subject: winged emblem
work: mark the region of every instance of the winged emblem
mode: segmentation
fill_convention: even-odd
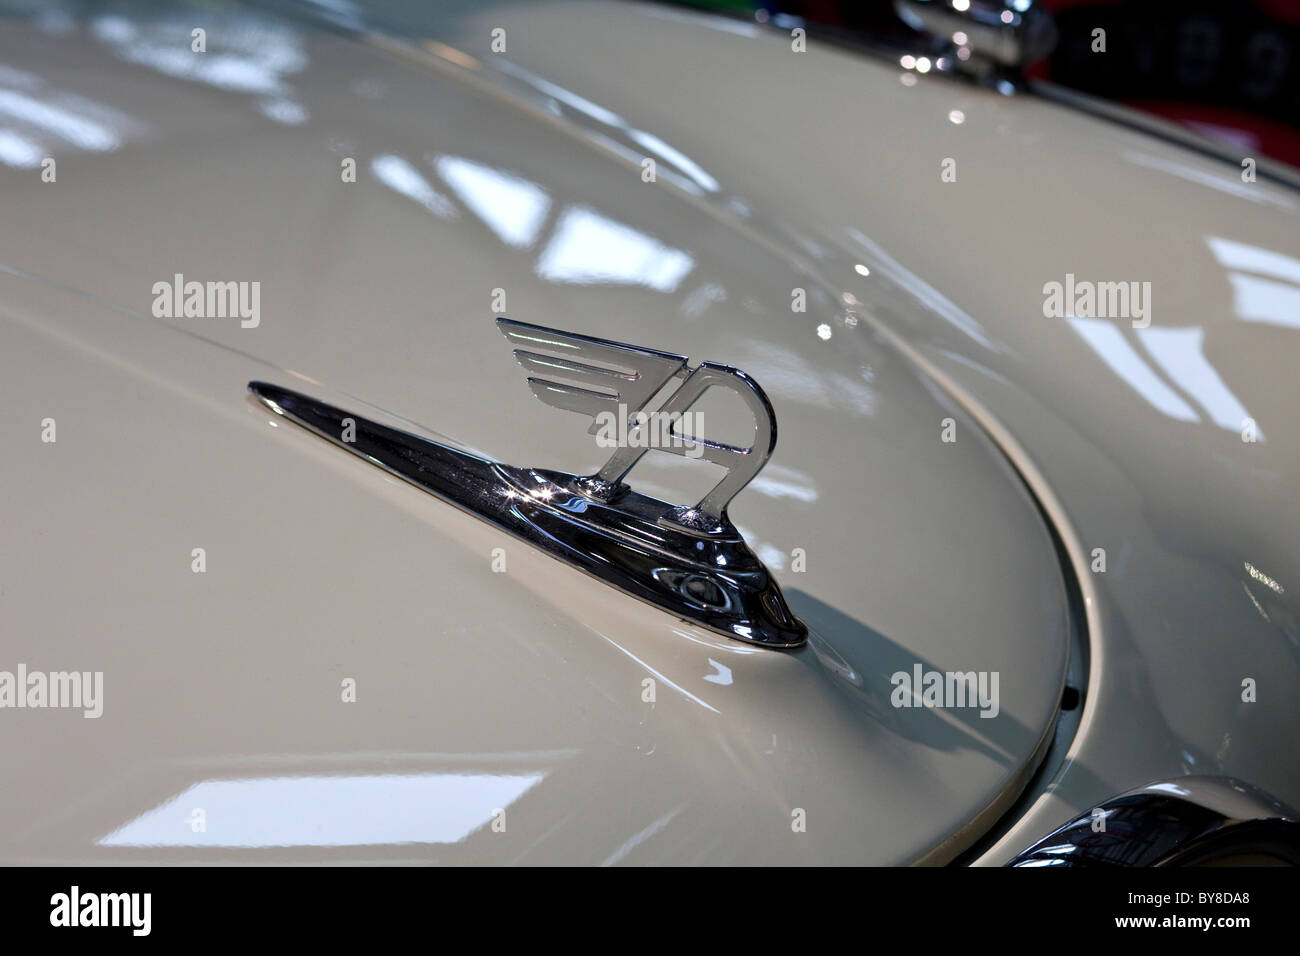
[[[538,398],[552,407],[592,416],[589,432],[595,434],[599,415],[623,408],[632,422],[674,378],[681,383],[656,411],[669,420],[679,419],[710,388],[726,388],[739,396],[754,417],[755,429],[753,444],[742,447],[685,434],[682,442],[651,447],[644,443],[628,443],[620,447],[588,482],[588,490],[608,498],[622,491],[624,478],[648,450],[655,450],[700,457],[726,469],[728,474],[693,507],[678,508],[676,518],[684,526],[698,529],[726,526],[728,502],[755,477],[769,459],[776,442],[775,416],[767,396],[752,378],[735,368],[706,361],[691,369],[686,356],[565,332],[498,317],[497,326],[515,347],[514,356],[528,374],[528,385]]]

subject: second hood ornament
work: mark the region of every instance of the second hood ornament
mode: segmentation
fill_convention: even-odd
[[[724,387],[738,394],[755,417],[755,440],[750,449],[678,434],[672,446],[620,445],[598,473],[587,476],[503,465],[361,417],[288,389],[262,382],[249,382],[249,389],[270,409],[358,456],[627,593],[722,634],[761,646],[790,648],[804,644],[808,630],[791,612],[776,582],[727,517],[727,503],[762,469],[776,442],[776,427],[771,405],[759,385],[738,369],[707,362],[690,369],[684,357],[498,318],[535,395],[554,407],[591,415],[594,434],[600,414],[622,408],[631,420],[675,377],[682,382],[656,412],[670,418],[683,414],[710,387]],[[692,455],[728,468],[728,474],[694,506],[672,504],[633,491],[623,480],[648,449]]]

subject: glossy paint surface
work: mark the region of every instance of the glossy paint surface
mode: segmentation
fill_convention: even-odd
[[[1152,780],[1207,773],[1239,777],[1293,804],[1300,798],[1300,764],[1294,757],[1300,719],[1292,689],[1300,683],[1300,613],[1293,598],[1300,569],[1294,542],[1300,534],[1300,437],[1295,426],[1300,350],[1300,193],[1270,181],[1244,182],[1241,168],[1031,97],[1007,97],[825,47],[794,57],[781,36],[717,18],[709,29],[675,12],[639,7],[603,17],[560,18],[538,9],[500,22],[531,38],[520,65],[603,105],[635,128],[649,128],[716,176],[719,207],[749,203],[748,227],[785,238],[826,283],[964,400],[1028,476],[1061,530],[1084,590],[1092,655],[1088,699],[1078,739],[1048,792],[984,860],[996,864],[1083,809]],[[1150,281],[1152,311],[1145,329],[1124,320],[1046,318],[1043,287],[1071,275],[1089,281]],[[675,109],[681,98],[708,89],[697,112]],[[657,53],[671,46],[683,68],[664,71]],[[956,182],[939,178],[948,158],[956,160]],[[1097,547],[1106,552],[1106,572],[1093,571]],[[1242,700],[1247,680],[1258,690],[1253,701]],[[1241,440],[1250,420],[1258,441]],[[715,135],[724,121],[735,135]]]
[[[826,337],[837,307],[777,249],[717,218],[673,185],[641,182],[638,170],[493,84],[256,11],[207,20],[209,59],[188,59],[189,16],[151,13],[6,23],[7,134],[57,155],[57,182],[44,183],[15,147],[4,175],[5,441],[27,450],[7,458],[4,569],[9,669],[104,671],[103,717],[42,709],[4,710],[7,760],[33,771],[2,790],[5,860],[387,859],[492,862],[899,862],[950,857],[1016,796],[1051,729],[1065,669],[1066,611],[1060,569],[1028,494],[970,419],[865,327]],[[605,458],[578,420],[534,400],[492,318],[497,313],[745,367],[765,386],[782,426],[777,454],[730,511],[813,633],[804,650],[763,651],[713,635],[621,595],[283,423],[244,394],[249,379],[276,380],[371,417],[513,462],[584,472]],[[891,707],[891,674],[915,668],[998,672],[997,712]],[[154,285],[189,279],[261,282],[258,318],[157,318]],[[713,483],[677,456],[653,455],[632,476],[634,488],[677,501]],[[57,420],[57,442],[39,442],[43,418]],[[807,288],[808,311],[791,311],[793,288]],[[343,159],[356,158],[357,182],[341,182]],[[947,417],[958,441],[939,441]]]
[[[1270,186],[1238,190],[1230,170],[1039,102],[926,81],[903,86],[894,68],[826,49],[795,57],[778,35],[649,6],[540,5],[379,11],[392,38],[339,36],[262,12],[205,13],[213,54],[187,55],[194,13],[10,19],[0,39],[4,228],[0,237],[6,447],[29,447],[6,467],[4,571],[8,666],[105,671],[105,715],[7,710],[1,739],[13,764],[34,769],[0,794],[5,860],[407,859],[488,862],[899,862],[944,860],[965,847],[1016,797],[1051,729],[1065,667],[1066,604],[1057,559],[1032,503],[971,414],[1013,451],[1075,548],[1107,547],[1108,574],[1084,576],[1094,661],[1083,729],[1055,790],[1023,820],[1024,846],[1097,798],[1208,763],[1294,800],[1296,768],[1280,759],[1294,715],[1276,696],[1241,705],[1240,678],[1255,672],[1294,686],[1296,641],[1282,538],[1295,459],[1276,398],[1288,345],[1278,286],[1295,238],[1293,196]],[[249,378],[268,378],[493,457],[574,471],[600,464],[589,436],[527,394],[491,322],[493,312],[746,367],[771,395],[783,432],[773,460],[732,511],[813,635],[807,650],[783,655],[727,642],[626,600],[303,435],[288,434],[242,395]],[[1041,284],[1065,275],[1151,279],[1174,312],[1143,335],[1041,317]],[[891,707],[889,674],[924,667],[1000,673],[1000,715]],[[153,285],[173,277],[261,282],[261,320],[152,318]],[[1237,374],[1187,371],[1244,328],[1268,333],[1249,395]],[[1228,217],[1236,231],[1215,247],[1245,277],[1221,291],[1225,268],[1186,276],[1189,237]],[[661,454],[643,464],[645,490],[667,498],[691,480]],[[1257,417],[1265,442],[1228,444],[1226,391]],[[1109,189],[1142,213],[1137,226],[1111,224],[1095,200]],[[1168,383],[1154,391],[1115,336]],[[959,183],[939,184],[939,160],[956,152]],[[58,157],[58,183],[40,183],[40,157]],[[58,443],[38,443],[44,417],[59,419]],[[487,48],[496,26],[511,38],[505,56]],[[1060,210],[1026,204],[1057,187]],[[506,546],[507,573],[492,573],[492,548]],[[208,572],[191,573],[193,547],[206,548]],[[644,157],[657,159],[658,182],[641,181]],[[357,681],[357,703],[340,703],[343,680]],[[959,440],[938,440],[949,416]]]

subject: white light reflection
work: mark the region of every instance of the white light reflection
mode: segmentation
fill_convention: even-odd
[[[791,499],[808,503],[816,501],[819,496],[809,477],[805,474],[777,464],[769,463],[760,474],[750,481],[748,488],[773,499]]]
[[[868,252],[878,271],[909,292],[925,306],[940,317],[983,346],[994,351],[1005,351],[988,337],[980,323],[919,276],[912,272],[892,257],[878,244],[856,229],[850,228],[847,235]]]
[[[1281,584],[1271,577],[1258,569],[1248,561],[1243,563],[1245,569],[1250,576],[1278,594],[1285,594],[1285,589]]]
[[[34,74],[0,63],[0,86],[15,89],[21,89],[29,91],[39,88],[43,83],[40,77]]]
[[[677,181],[710,192],[720,191],[720,184],[697,163],[680,151],[653,134],[630,126],[621,116],[597,104],[508,61],[500,60],[496,64],[501,71],[521,81],[558,104],[562,104],[616,133],[620,137],[630,140],[681,174]],[[599,134],[593,134],[591,138],[607,146],[616,141]],[[641,157],[637,156],[633,160],[639,164]],[[551,112],[560,113],[557,107]]]
[[[732,669],[710,658],[709,657],[708,662],[714,670],[709,674],[703,676],[703,680],[723,686],[730,686],[733,682]]]
[[[666,159],[707,191],[714,192],[720,190],[720,184],[700,166],[688,157],[656,136],[644,131],[633,129],[628,134],[636,143],[662,159]]]
[[[553,235],[540,255],[536,268],[538,276],[551,281],[581,284],[639,284],[664,292],[673,292],[694,266],[693,257],[681,250],[667,246],[645,234],[584,207],[571,207],[561,216]]]
[[[651,837],[665,828],[684,808],[680,806],[657,819],[652,823],[628,839],[600,864],[601,867],[611,867],[621,862],[631,851]]]
[[[1300,259],[1268,249],[1211,235],[1206,239],[1217,260],[1225,267],[1259,274],[1250,276],[1242,272],[1229,272],[1227,277],[1234,291],[1234,308],[1239,318],[1248,321],[1259,321],[1290,328],[1300,328]]]
[[[1239,318],[1249,321],[1264,322],[1290,328],[1300,328],[1300,288],[1272,280],[1232,273],[1228,277],[1234,292],[1235,310]]]
[[[1253,272],[1300,284],[1300,259],[1265,248],[1216,236],[1208,236],[1207,242],[1219,263],[1228,268]]]
[[[120,59],[153,69],[163,74],[235,92],[285,95],[284,76],[303,70],[308,61],[299,36],[294,32],[250,16],[210,14],[205,25],[210,41],[220,47],[198,56],[191,49],[191,18],[174,17],[169,20],[139,24],[115,15],[100,16],[91,23],[91,33],[100,41],[110,46]]]
[[[626,125],[621,117],[609,110],[566,89],[548,81],[507,60],[501,60],[498,64],[501,71],[517,78],[540,92],[605,125],[622,127]]]
[[[136,35],[136,28],[128,19],[119,15],[106,15],[96,18],[91,24],[91,32],[99,41],[114,44],[130,42]]]
[[[0,90],[0,114],[52,133],[79,149],[102,152],[117,148],[120,144],[120,139],[114,130],[88,118],[80,112],[57,104],[43,101],[12,90]]]
[[[259,102],[258,107],[260,112],[269,119],[287,125],[295,126],[304,124],[310,117],[309,112],[299,103],[284,99],[271,99]]]
[[[1118,328],[1106,320],[1075,317],[1067,317],[1067,321],[1102,360],[1122,379],[1143,397],[1153,408],[1174,419],[1191,422],[1199,422],[1200,418],[1194,410],[1158,376],[1136,351]]]
[[[526,248],[535,242],[550,207],[550,200],[544,190],[535,183],[468,159],[452,156],[440,156],[433,165],[444,181],[470,210],[481,218],[502,241],[517,248]]]
[[[1256,184],[1242,182],[1239,175],[1240,171],[1226,172],[1216,165],[1209,168],[1134,151],[1125,151],[1124,158],[1133,164],[1166,173],[1199,185],[1254,202],[1276,205],[1289,210],[1297,207],[1292,200],[1275,189],[1263,188]]]
[[[738,357],[737,364],[763,383],[766,392],[771,396],[814,406],[824,410],[834,409],[847,411],[855,415],[874,415],[876,410],[876,394],[870,386],[854,377],[830,370],[823,365],[811,362],[793,351],[755,340],[747,343],[743,353]],[[770,465],[759,478],[771,476]]]
[[[596,632],[606,641],[622,653],[640,665],[657,679],[689,700],[716,714],[721,714],[718,710],[700,698],[685,689],[610,638],[602,633]]]
[[[1272,623],[1271,618],[1265,609],[1244,581],[1241,583],[1244,591],[1255,609],[1265,622]]]
[[[39,165],[44,155],[39,144],[10,129],[0,128],[0,163],[17,168],[33,168]]]
[[[680,307],[680,312],[690,318],[697,318],[705,313],[712,304],[726,301],[727,297],[725,288],[715,283],[705,283],[691,292],[683,298]]]
[[[1197,131],[1207,138],[1229,145],[1243,156],[1248,156],[1261,147],[1259,137],[1251,131],[1203,121],[1180,119],[1181,123]]]
[[[1180,388],[1202,406],[1216,424],[1226,429],[1239,431],[1250,414],[1227,386],[1203,353],[1204,331],[1201,327],[1176,328],[1147,327],[1135,331],[1141,342],[1167,376]],[[1257,433],[1257,438],[1262,440],[1262,434]]]
[[[312,0],[311,5],[314,13],[320,14],[333,22],[350,30],[361,31],[365,29],[365,19],[357,5],[349,0]]]
[[[785,554],[773,545],[765,543],[758,543],[756,553],[759,558],[770,570],[781,571],[785,570]]]
[[[402,157],[392,154],[383,154],[373,158],[370,165],[373,175],[381,182],[398,193],[416,201],[439,217],[447,219],[457,218],[459,214],[453,203],[447,198],[438,193],[416,168]]]
[[[298,776],[208,780],[196,784],[97,841],[102,846],[252,847],[339,846],[457,843],[491,820],[494,809],[507,807],[544,778],[544,773],[503,775],[446,773],[404,775]],[[193,832],[189,820],[192,807],[202,807],[213,825],[204,832]]]

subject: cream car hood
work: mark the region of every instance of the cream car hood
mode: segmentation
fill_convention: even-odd
[[[8,709],[0,739],[12,766],[33,768],[0,792],[0,858],[11,861],[372,859],[460,862],[939,862],[962,851],[1013,803],[1041,759],[1057,716],[1072,624],[1064,573],[1032,497],[974,417],[998,433],[999,420],[927,351],[926,330],[941,322],[964,336],[955,364],[1006,337],[988,310],[967,311],[889,256],[862,224],[886,223],[891,243],[916,241],[906,217],[839,208],[852,227],[831,229],[825,203],[799,208],[778,187],[816,167],[840,204],[889,203],[889,189],[849,188],[844,137],[777,148],[749,98],[727,86],[723,106],[634,92],[639,35],[723,51],[736,72],[782,63],[788,45],[647,7],[612,8],[624,70],[605,47],[584,76],[558,38],[590,27],[585,8],[543,5],[407,25],[403,39],[343,35],[263,12],[142,14],[129,7],[81,20],[49,13],[9,24],[0,41],[8,165],[0,168],[7,227],[0,238],[6,448],[3,563],[6,669],[103,671],[103,714]],[[491,320],[497,314],[733,364],[755,375],[772,397],[782,433],[772,462],[732,511],[813,633],[808,648],[788,654],[738,645],[632,601],[280,422],[243,394],[248,379],[272,379],[369,416],[511,462],[580,471],[601,461],[581,424],[532,400]],[[915,668],[998,674],[998,714],[891,707],[890,674]],[[175,276],[261,283],[259,320],[155,318],[154,286]],[[818,60],[816,82],[837,95],[856,83],[891,111],[897,79],[878,65],[835,54]],[[646,491],[675,490],[684,476],[647,461]],[[486,38],[499,19],[513,40],[493,61]],[[965,107],[982,118],[1013,107],[981,98]],[[188,52],[195,26],[208,30],[209,54]],[[876,178],[905,177],[901,151]],[[57,182],[41,182],[43,156],[57,159]],[[57,421],[57,442],[39,441],[45,418]],[[642,180],[645,155],[657,159],[657,182]]]

